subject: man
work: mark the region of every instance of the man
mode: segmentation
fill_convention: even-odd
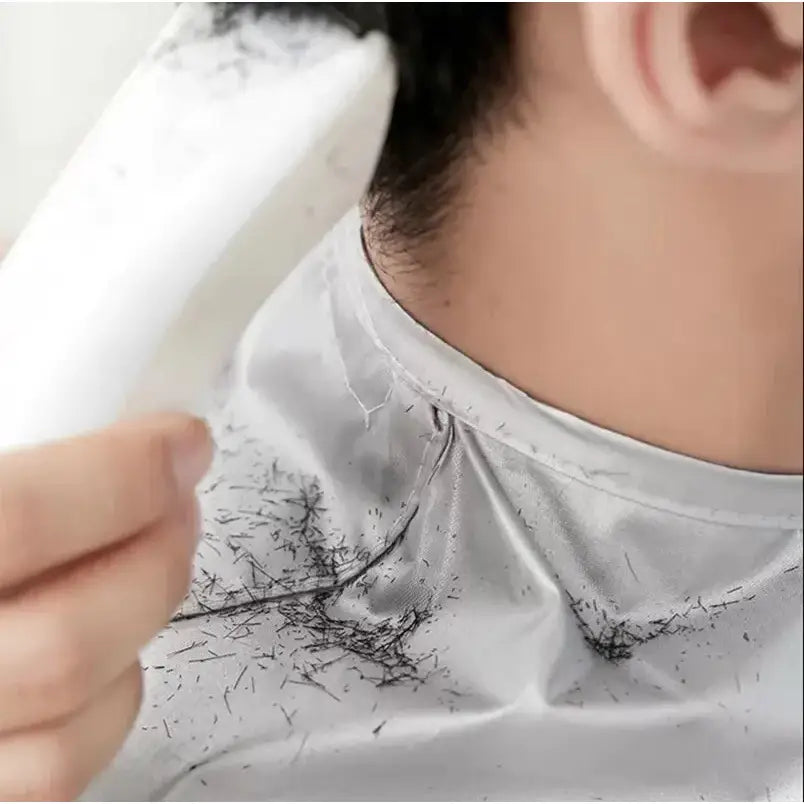
[[[380,26],[396,41],[401,81],[394,121],[362,219],[351,214],[259,312],[225,374],[211,420],[218,452],[201,490],[204,523],[190,595],[143,655],[145,688],[140,712],[137,653],[181,599],[194,530],[193,486],[206,469],[210,449],[201,425],[171,416],[130,423],[84,439],[5,457],[0,465],[2,566],[0,616],[0,790],[8,796],[73,796],[96,776],[87,796],[105,799],[798,799],[801,789],[801,108],[794,74],[802,62],[793,9],[727,5],[347,5],[303,12],[337,14],[357,30]],[[217,36],[235,36],[245,10],[216,16]],[[131,735],[111,768],[97,777],[136,717]]]

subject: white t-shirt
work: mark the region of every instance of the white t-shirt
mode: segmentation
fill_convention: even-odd
[[[202,494],[206,522],[193,587],[175,621],[145,650],[146,695],[138,722],[117,761],[92,787],[87,798],[200,800],[429,799],[802,800],[802,480],[727,469],[666,452],[597,428],[535,402],[462,356],[412,321],[382,289],[361,253],[357,215],[353,213],[269,301],[254,321],[222,381],[213,423],[220,449]]]

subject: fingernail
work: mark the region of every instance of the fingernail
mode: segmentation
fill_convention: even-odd
[[[173,447],[173,467],[179,493],[185,493],[194,490],[207,471],[211,463],[213,455],[213,442],[208,427],[203,420],[195,418],[190,420],[179,435],[175,439]]]

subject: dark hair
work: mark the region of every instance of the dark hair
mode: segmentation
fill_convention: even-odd
[[[460,164],[493,121],[493,112],[510,97],[513,86],[513,41],[510,3],[273,3],[215,3],[217,23],[224,28],[247,9],[257,15],[270,11],[295,16],[322,18],[345,25],[360,36],[375,29],[387,34],[393,45],[399,73],[399,88],[387,137],[370,190],[369,205],[383,232],[396,235],[403,245],[434,233],[445,219],[461,178]]]

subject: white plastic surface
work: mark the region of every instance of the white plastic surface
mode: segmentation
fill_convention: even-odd
[[[359,40],[345,30],[262,17],[259,21],[247,20],[225,33],[214,33],[208,6],[183,5],[159,43],[118,94],[6,258],[0,277],[0,450],[67,436],[110,423],[124,414],[156,409],[197,409],[219,367],[258,307],[288,272],[359,199],[369,183],[384,138],[395,89],[395,73],[385,38],[376,33]]]

